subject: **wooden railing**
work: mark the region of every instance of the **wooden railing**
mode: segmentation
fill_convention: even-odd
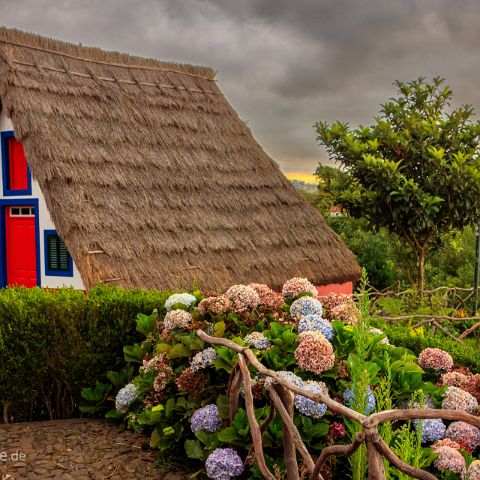
[[[412,328],[418,328],[421,326],[429,326],[434,334],[437,329],[453,340],[460,343],[468,336],[480,328],[480,316],[467,316],[466,312],[470,311],[472,306],[470,304],[473,298],[474,288],[446,287],[440,287],[430,290],[425,291],[421,302],[424,306],[432,302],[432,309],[439,308],[450,308],[454,313],[450,315],[418,314],[407,314],[394,316],[388,315],[382,315],[378,310],[378,301],[384,298],[391,298],[404,299],[406,303],[411,302],[420,301],[418,294],[410,290],[401,290],[397,284],[397,291],[393,288],[395,285],[384,290],[380,291],[370,286],[369,289],[369,296],[371,303],[371,310],[372,316],[388,322],[394,322],[408,320],[414,322]],[[469,325],[463,332],[456,336],[445,327],[446,324],[457,324],[474,321],[474,325]]]
[[[448,307],[456,311],[470,311],[471,307],[470,302],[473,300],[474,288],[467,288],[442,286],[429,290],[425,290],[422,298],[422,302],[427,303],[433,299],[442,302],[444,307]],[[379,299],[388,297],[393,298],[419,298],[418,293],[412,290],[402,290],[398,282],[383,290],[378,290],[369,284],[369,296],[372,302],[373,307]]]
[[[439,480],[433,474],[414,467],[401,460],[389,447],[381,437],[378,430],[380,424],[393,421],[406,421],[414,419],[442,419],[465,422],[480,428],[480,418],[461,411],[429,409],[404,409],[383,411],[367,416],[353,410],[335,401],[327,395],[313,393],[295,385],[263,365],[249,348],[243,347],[227,339],[210,336],[201,330],[197,330],[197,336],[206,343],[225,346],[238,354],[238,360],[232,372],[228,388],[229,404],[229,417],[232,422],[239,405],[240,388],[243,384],[246,410],[253,443],[252,450],[258,467],[264,478],[270,480],[277,480],[266,464],[262,444],[262,434],[277,411],[282,420],[284,456],[288,480],[300,480],[300,471],[297,461],[297,451],[303,460],[304,466],[308,469],[310,480],[323,480],[321,470],[328,458],[332,456],[351,456],[362,444],[366,444],[368,464],[368,480],[385,480],[384,458],[399,470],[412,478],[424,480]],[[360,425],[361,429],[349,445],[333,445],[324,448],[316,460],[308,451],[293,421],[293,394],[299,394],[316,402],[325,404],[332,412]],[[249,365],[265,376],[275,381],[267,386],[271,402],[271,409],[269,417],[262,425],[258,424],[255,413]]]

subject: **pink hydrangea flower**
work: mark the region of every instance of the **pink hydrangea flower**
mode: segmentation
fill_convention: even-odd
[[[468,383],[469,377],[463,373],[454,371],[455,372],[448,372],[441,375],[440,380],[443,385],[449,386],[453,386],[461,388],[464,385]]]
[[[360,313],[358,309],[354,303],[344,303],[346,304],[341,304],[333,308],[330,313],[332,320],[337,320],[349,325],[356,325],[359,319]]]
[[[445,471],[450,471],[458,475],[462,478],[464,478],[466,471],[466,463],[464,458],[461,453],[457,450],[453,448],[446,446],[441,446],[434,449],[440,455],[434,460],[434,465],[438,470]]]
[[[163,322],[164,330],[168,332],[176,328],[181,328],[186,329],[191,322],[192,318],[191,314],[183,310],[179,309],[175,309],[170,311],[166,314]]]
[[[452,440],[457,443],[464,445],[469,451],[473,451],[476,447],[480,445],[480,429],[472,425],[465,422],[460,421],[456,421],[449,425],[446,431],[446,437]]]
[[[443,396],[442,409],[463,411],[468,413],[473,414],[477,413],[478,407],[478,400],[469,393],[458,388],[459,387],[449,386]]]
[[[318,374],[331,369],[334,366],[335,358],[332,345],[319,331],[309,332],[304,332],[299,335],[300,343],[294,353],[298,365],[300,369]]]
[[[319,297],[319,298],[325,310],[324,317],[328,320],[332,321],[333,319],[331,315],[331,311],[336,307],[340,305],[346,304],[350,304],[354,303],[353,299],[351,295],[334,293],[332,292],[327,295]]]
[[[282,295],[285,297],[295,297],[303,293],[310,293],[316,298],[318,294],[316,287],[307,279],[298,277],[294,277],[285,282],[282,288]]]
[[[259,296],[260,300],[260,304],[268,307],[277,308],[281,306],[285,302],[281,294],[272,290],[271,288],[264,284],[252,283],[248,285],[248,286],[255,290]]]
[[[480,480],[480,460],[474,460],[470,465],[467,473],[466,480]]]
[[[226,297],[228,297],[233,304],[235,311],[239,313],[243,312],[260,304],[260,298],[257,292],[252,288],[246,285],[239,284],[231,287],[225,292]]]
[[[459,450],[461,449],[461,445],[460,445],[452,440],[447,438],[446,438],[439,440],[434,443],[431,448],[435,449],[440,447],[442,446],[446,446]]]
[[[422,368],[427,369],[431,369],[437,371],[443,370],[448,371],[452,370],[453,364],[453,360],[450,354],[443,350],[436,348],[425,348],[420,354],[418,358],[418,363]]]
[[[198,306],[198,312],[202,315],[208,313],[217,314],[221,314],[226,313],[232,310],[233,304],[227,296],[220,294],[221,295],[207,297],[201,300]]]

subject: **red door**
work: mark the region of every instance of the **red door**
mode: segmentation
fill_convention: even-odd
[[[33,206],[25,206],[16,206],[6,207],[5,215],[6,235],[6,247],[7,285],[23,285],[29,287],[36,286],[37,282],[36,259],[35,211]]]

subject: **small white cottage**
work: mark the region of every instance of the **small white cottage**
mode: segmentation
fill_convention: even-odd
[[[66,285],[83,289],[83,283],[79,272],[63,241],[59,236],[46,206],[44,198],[38,182],[33,179],[22,145],[15,137],[13,125],[3,112],[0,113],[1,159],[0,183],[1,187],[0,204],[0,249],[2,261],[0,272],[0,286],[13,285],[56,287]]]
[[[263,282],[277,289],[291,276],[307,277],[318,286],[348,292],[360,272],[352,253],[324,221],[320,213],[299,194],[257,142],[222,93],[210,68],[170,63],[74,45],[10,29],[0,27],[0,120],[1,142],[0,241],[0,286],[16,285],[56,287],[66,285],[87,289],[98,283],[109,283],[129,288],[188,289],[194,280],[205,289],[224,289],[235,283]]]

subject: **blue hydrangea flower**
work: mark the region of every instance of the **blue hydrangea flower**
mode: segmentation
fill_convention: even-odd
[[[167,311],[171,310],[175,304],[181,304],[188,308],[196,302],[196,297],[188,293],[182,293],[178,294],[174,294],[169,297],[168,298],[165,303],[165,307]]]
[[[206,406],[195,411],[191,418],[191,429],[194,433],[199,430],[205,430],[209,432],[216,432],[221,428],[223,423],[219,416],[219,412],[217,406],[214,404],[210,404]]]
[[[367,386],[367,395],[365,411],[364,413],[368,415],[375,409],[376,405],[376,400],[370,386]],[[351,408],[355,401],[355,395],[352,389],[346,388],[343,393],[343,398],[345,402],[345,405]]]
[[[217,355],[215,349],[210,346],[202,351],[197,353],[193,358],[191,362],[191,369],[195,372],[204,369],[213,365],[215,360],[217,359]]]
[[[333,338],[334,334],[334,330],[330,323],[319,315],[311,314],[312,315],[307,315],[301,318],[298,325],[298,332],[301,333],[307,331],[320,331],[330,342]]]
[[[115,409],[121,413],[126,413],[130,405],[138,398],[138,394],[136,386],[132,382],[118,391],[115,401]]]
[[[303,380],[294,373],[290,371],[276,371],[277,375],[284,379],[289,381],[295,385],[296,386],[301,387],[305,386]],[[271,377],[267,377],[265,381],[265,385],[267,386],[275,383],[275,382]]]
[[[446,427],[441,419],[426,419],[422,420],[416,419],[413,422],[415,429],[419,430],[421,421],[422,435],[422,443],[430,443],[444,438],[446,431]]]
[[[232,477],[240,476],[244,470],[244,465],[242,460],[235,450],[231,448],[217,448],[208,456],[205,463],[207,476],[213,480],[228,480]]]
[[[294,404],[298,411],[303,414],[311,417],[315,419],[319,419],[324,415],[327,410],[327,406],[323,403],[319,403],[306,397],[301,395],[295,394],[294,397]],[[303,386],[304,389],[309,391],[313,393],[317,393],[328,394],[328,390],[325,384],[322,382],[307,381]]]
[[[259,350],[264,350],[268,348],[271,344],[267,337],[262,333],[258,332],[253,332],[248,334],[247,334],[244,339],[245,343],[251,345],[255,348]]]
[[[291,317],[295,319],[303,317],[309,315],[315,315],[322,316],[323,308],[322,310],[322,305],[319,300],[309,296],[303,296],[293,302],[290,307],[290,313]]]

